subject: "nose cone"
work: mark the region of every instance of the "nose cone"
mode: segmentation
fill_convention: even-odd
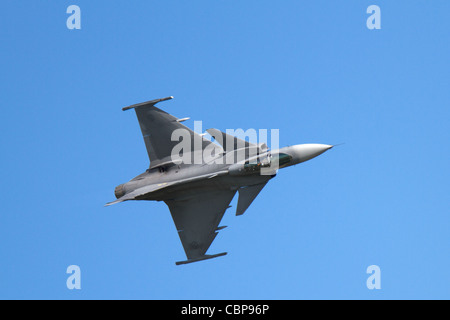
[[[332,145],[320,144],[301,144],[299,145],[291,146],[287,152],[289,154],[293,157],[293,164],[301,163],[316,157],[333,147]]]

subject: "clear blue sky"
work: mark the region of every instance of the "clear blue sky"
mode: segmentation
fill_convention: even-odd
[[[450,204],[449,197],[450,121],[450,1],[443,1],[226,1],[21,1],[3,1],[0,16],[1,151],[0,276],[0,298],[87,299],[101,298],[192,299],[367,299],[450,298]],[[228,256],[183,266],[173,264],[186,258],[167,207],[157,202],[129,202],[105,208],[103,204],[114,199],[113,188],[147,169],[148,161],[135,113],[120,111],[123,106],[171,95],[176,98],[159,106],[177,117],[192,117],[186,124],[192,128],[194,120],[202,120],[205,128],[280,129],[280,146],[304,143],[346,143],[311,161],[282,171],[266,187],[244,216],[236,217],[230,208],[221,223],[229,227],[221,232],[208,252],[229,252]],[[66,267],[77,264],[81,269],[81,291],[66,289]],[[66,29],[66,8],[73,3],[81,8],[81,30]],[[381,290],[366,289],[366,268],[372,264],[381,267]],[[381,7],[381,31],[366,28],[367,7],[373,3]]]

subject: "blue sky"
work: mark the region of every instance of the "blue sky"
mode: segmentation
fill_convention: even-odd
[[[31,299],[432,299],[449,299],[450,278],[449,124],[450,114],[450,1],[249,1],[73,1],[3,1],[0,15],[2,131],[0,242],[0,298]],[[121,112],[123,106],[171,95],[176,98],[158,106],[176,116],[192,118],[185,123],[192,128],[194,120],[202,120],[205,128],[280,129],[280,146],[304,143],[346,143],[309,162],[280,171],[243,216],[235,217],[232,209],[228,210],[221,225],[228,225],[211,246],[209,253],[228,251],[228,256],[183,266],[173,264],[186,258],[167,207],[157,202],[129,202],[105,208],[103,204],[114,199],[113,188],[147,169],[148,159],[134,112]],[[77,264],[81,269],[81,290],[66,289],[66,267]],[[81,8],[81,30],[68,30],[66,8],[74,3]],[[368,30],[366,7],[374,4],[381,8],[381,30]],[[366,267],[377,264],[381,270],[381,290],[368,290]]]

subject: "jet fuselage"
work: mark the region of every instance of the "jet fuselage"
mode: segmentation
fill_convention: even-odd
[[[188,180],[183,182],[160,189],[141,196],[138,200],[149,200],[164,201],[171,198],[173,193],[178,194],[183,191],[188,194],[192,192],[194,193],[202,189],[215,188],[236,190],[241,187],[265,183],[276,175],[276,170],[295,165],[313,158],[332,148],[332,145],[318,144],[300,144],[279,149],[272,152],[261,154],[256,158],[263,158],[269,154],[272,166],[275,161],[277,166],[273,171],[266,174],[262,174],[260,162],[257,161],[253,164],[248,161],[244,161],[234,164],[227,164],[225,160],[217,159],[213,162],[195,166],[186,166],[183,164],[173,165],[162,168],[158,168],[150,169],[127,182],[116,187],[115,192],[116,198],[119,198],[130,192],[148,185],[162,185],[171,182],[183,180]],[[224,154],[222,158],[227,158]]]

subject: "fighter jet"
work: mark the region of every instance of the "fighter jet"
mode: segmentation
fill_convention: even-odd
[[[150,162],[149,169],[131,180],[116,187],[115,194],[117,200],[107,203],[106,206],[130,200],[145,200],[164,201],[168,206],[186,255],[187,260],[176,262],[176,265],[186,264],[226,255],[228,253],[207,254],[208,249],[220,230],[226,227],[219,225],[235,194],[239,194],[236,215],[242,215],[248,208],[270,179],[274,178],[278,169],[292,166],[316,157],[334,146],[325,144],[301,144],[282,148],[275,150],[270,150],[265,143],[253,143],[214,129],[205,130],[216,140],[206,138],[204,134],[196,133],[181,123],[189,118],[177,118],[156,107],[157,103],[174,98],[167,97],[125,107],[121,110],[134,109],[141,129]]]

